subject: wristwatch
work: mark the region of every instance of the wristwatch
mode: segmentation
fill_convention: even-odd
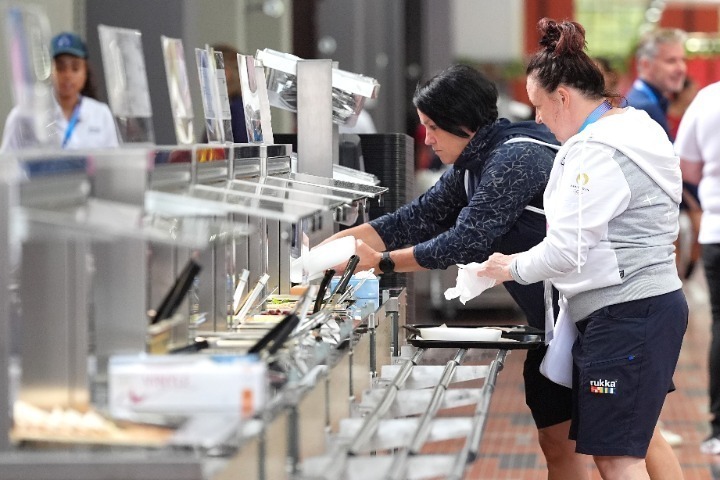
[[[386,251],[382,253],[382,257],[379,263],[379,268],[383,274],[390,274],[394,273],[395,263],[390,256],[389,252]]]

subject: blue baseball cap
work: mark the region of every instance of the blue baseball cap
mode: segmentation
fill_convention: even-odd
[[[67,54],[81,58],[87,58],[88,56],[87,48],[85,44],[79,36],[73,33],[63,32],[52,38],[51,45],[51,51],[52,59],[62,54]]]

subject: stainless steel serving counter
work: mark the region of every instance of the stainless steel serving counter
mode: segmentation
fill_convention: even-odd
[[[201,442],[191,448],[182,446],[153,448],[94,445],[90,442],[76,445],[32,442],[14,445],[8,451],[0,452],[0,478],[21,478],[30,480],[53,479],[161,480],[170,479],[217,480],[238,478],[249,479],[282,479],[297,476],[303,461],[326,452],[344,419],[357,414],[360,392],[368,389],[379,379],[375,367],[391,357],[391,332],[397,331],[400,318],[395,308],[405,302],[405,291],[398,291],[364,321],[356,321],[346,338],[341,338],[338,346],[317,345],[309,348],[300,344],[281,351],[272,360],[286,365],[287,382],[275,389],[271,399],[253,418],[244,420],[230,436],[205,444]],[[201,436],[207,427],[201,427],[195,432],[185,427],[182,433],[185,438]],[[303,368],[297,368],[299,360],[303,360]]]

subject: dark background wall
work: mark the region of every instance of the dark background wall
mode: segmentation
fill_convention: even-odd
[[[183,38],[185,33],[184,24],[184,1],[172,0],[122,0],[93,0],[86,3],[86,20],[88,29],[93,29],[102,24],[110,26],[137,29],[142,33],[142,40],[153,114],[153,125],[156,144],[176,144],[160,37],[164,35],[173,38]],[[100,46],[96,30],[87,34],[87,41],[94,74],[98,80],[102,98],[107,98]],[[196,68],[194,61],[186,65],[190,76]],[[185,43],[186,62],[190,50],[195,50]]]
[[[372,115],[379,132],[407,132],[409,118],[413,117],[410,100],[416,84],[427,73],[433,74],[452,60],[449,11],[446,3],[430,0],[362,0],[326,0],[315,2],[304,0],[304,4],[312,3],[316,18],[314,29],[307,26],[307,17],[295,17],[293,24],[297,32],[304,32],[304,36],[298,35],[294,38],[294,49],[309,54],[308,44],[315,44],[315,58],[331,58],[338,62],[341,69],[374,77],[381,85],[379,100],[369,105],[368,110]]]

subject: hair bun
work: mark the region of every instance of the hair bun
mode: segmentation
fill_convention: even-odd
[[[564,21],[560,23],[548,18],[543,18],[538,23],[538,28],[541,38],[539,43],[546,51],[554,56],[568,54],[577,54],[583,52],[586,44],[585,39],[585,30],[579,23],[570,21]]]
[[[557,23],[553,20],[545,18],[538,23],[538,29],[541,35],[540,44],[542,46],[549,52],[554,52],[561,35],[560,29]]]

